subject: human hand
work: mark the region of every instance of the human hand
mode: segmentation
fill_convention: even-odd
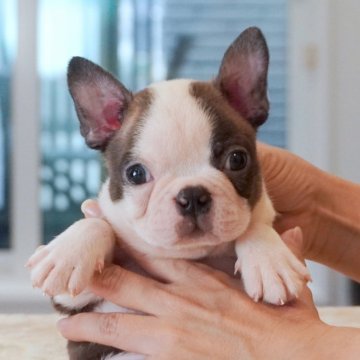
[[[309,290],[305,289],[297,302],[281,307],[276,307],[254,302],[238,290],[238,281],[221,272],[201,264],[178,260],[157,260],[151,261],[144,259],[143,266],[162,282],[143,277],[115,266],[109,267],[100,275],[96,275],[92,287],[92,291],[114,303],[137,310],[148,315],[115,313],[108,314],[82,313],[59,322],[59,330],[66,337],[75,341],[87,341],[99,343],[146,355],[146,359],[192,359],[283,358],[306,358],[306,351],[313,351],[314,347],[307,349],[304,344],[312,345],[313,339],[327,331],[327,327],[320,321]],[[300,256],[301,234],[300,230],[292,230],[283,235],[284,241]]]
[[[81,205],[81,210],[84,215],[85,218],[103,218],[103,215],[98,203],[97,200],[91,199],[86,199]]]

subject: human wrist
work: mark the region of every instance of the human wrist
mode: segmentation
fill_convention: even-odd
[[[350,359],[357,359],[360,352],[360,330],[355,328],[337,327],[323,324],[325,325],[323,333],[321,334],[315,347],[312,355],[307,359]]]
[[[317,319],[314,319],[310,321],[303,321],[302,328],[297,325],[295,335],[291,336],[288,332],[289,337],[282,349],[282,354],[277,354],[276,358],[290,358],[294,360],[301,360],[306,359],[310,360],[327,359],[355,359],[354,355],[359,353],[359,347],[354,340],[360,335],[360,333],[357,329],[343,328],[332,326],[324,323]]]

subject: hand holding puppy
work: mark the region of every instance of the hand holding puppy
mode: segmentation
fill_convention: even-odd
[[[339,332],[320,321],[312,299],[310,291],[306,288],[295,303],[281,307],[273,307],[263,304],[255,304],[237,289],[238,282],[225,274],[201,264],[178,260],[154,260],[143,265],[158,278],[165,280],[166,284],[134,274],[116,266],[109,267],[101,274],[95,276],[92,287],[92,291],[116,304],[134,308],[149,315],[84,313],[59,321],[58,328],[64,336],[75,341],[90,341],[124,349],[133,354],[141,354],[135,359],[207,359],[279,359],[283,358],[300,359],[311,358],[316,354],[317,358],[335,357],[345,346],[337,346],[345,341],[350,354],[353,349],[350,339],[360,338],[358,330],[344,329]],[[283,240],[301,257],[301,231],[291,230],[283,234]]]

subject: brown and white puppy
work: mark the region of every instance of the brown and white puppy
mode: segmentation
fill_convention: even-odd
[[[267,77],[269,57],[267,45],[259,28],[249,28],[238,37],[225,53],[218,74],[214,81],[173,80],[154,84],[133,95],[116,79],[98,66],[82,58],[73,58],[69,64],[68,75],[69,86],[81,125],[81,132],[90,147],[100,150],[104,156],[109,176],[103,185],[98,198],[103,214],[117,235],[116,240],[104,233],[100,223],[81,221],[75,224],[35,255],[32,261],[32,282],[54,297],[55,303],[72,311],[80,311],[94,304],[93,311],[127,311],[110,305],[86,291],[73,298],[65,294],[59,295],[59,289],[73,291],[84,288],[95,271],[110,259],[116,247],[120,246],[129,255],[144,254],[148,256],[193,259],[220,258],[236,253],[237,261],[232,264],[241,275],[245,290],[255,301],[261,300],[280,305],[297,297],[309,275],[306,269],[287,248],[272,227],[275,213],[265,188],[256,154],[256,130],[268,118]],[[143,358],[132,354],[116,354],[116,350],[102,347],[92,358],[120,358]],[[88,359],[88,348],[70,344],[71,359]]]

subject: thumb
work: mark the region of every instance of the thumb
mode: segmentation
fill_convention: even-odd
[[[296,227],[291,229],[284,232],[281,236],[284,242],[294,254],[297,258],[305,264],[303,253],[303,236],[302,231],[300,227]],[[311,291],[308,286],[305,286],[299,298],[297,303],[301,306],[302,305],[311,310],[318,318],[318,314],[316,309]],[[308,280],[312,281],[310,273]]]
[[[296,227],[291,229],[290,229],[281,234],[281,237],[284,242],[294,254],[297,258],[303,262],[304,262],[303,249],[303,236],[302,231],[300,227]]]
[[[297,227],[291,229],[284,232],[281,236],[281,237],[284,242],[296,257],[306,266],[306,265],[303,253],[303,236],[301,228],[297,226]],[[306,279],[311,282],[312,280],[311,276],[308,272]]]
[[[81,206],[81,210],[86,218],[102,218],[103,215],[101,210],[99,206],[97,201],[92,199],[88,199],[84,201]]]

